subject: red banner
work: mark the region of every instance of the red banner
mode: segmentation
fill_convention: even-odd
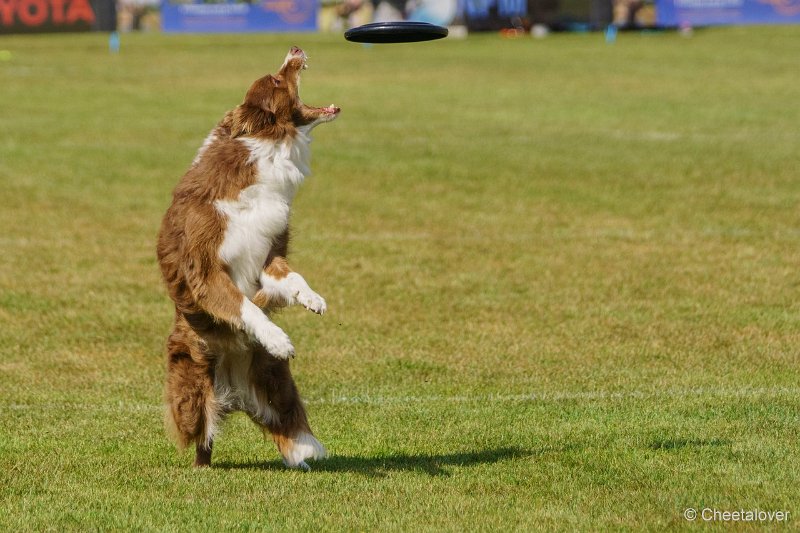
[[[0,33],[60,32],[65,31],[83,31],[100,30],[111,31],[116,28],[116,11],[113,0],[0,0]]]

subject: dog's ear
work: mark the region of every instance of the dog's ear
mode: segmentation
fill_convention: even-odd
[[[242,104],[235,110],[231,119],[231,136],[234,138],[244,135],[251,135],[260,133],[273,127],[276,123],[276,117],[274,113],[256,106]]]

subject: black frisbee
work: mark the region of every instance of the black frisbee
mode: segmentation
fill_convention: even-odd
[[[344,35],[346,40],[362,43],[402,43],[434,40],[446,37],[449,33],[447,28],[423,22],[402,21],[404,22],[380,22],[363,25],[346,31]]]

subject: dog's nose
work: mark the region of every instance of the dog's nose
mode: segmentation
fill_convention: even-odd
[[[294,56],[301,55],[303,54],[303,50],[296,46],[292,46],[290,50],[290,54]]]

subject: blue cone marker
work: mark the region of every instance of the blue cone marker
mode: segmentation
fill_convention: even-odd
[[[613,24],[609,24],[605,32],[605,41],[610,44],[615,43],[617,36],[617,27]]]
[[[111,53],[119,53],[120,49],[120,34],[116,31],[112,31],[109,37],[109,49]]]

